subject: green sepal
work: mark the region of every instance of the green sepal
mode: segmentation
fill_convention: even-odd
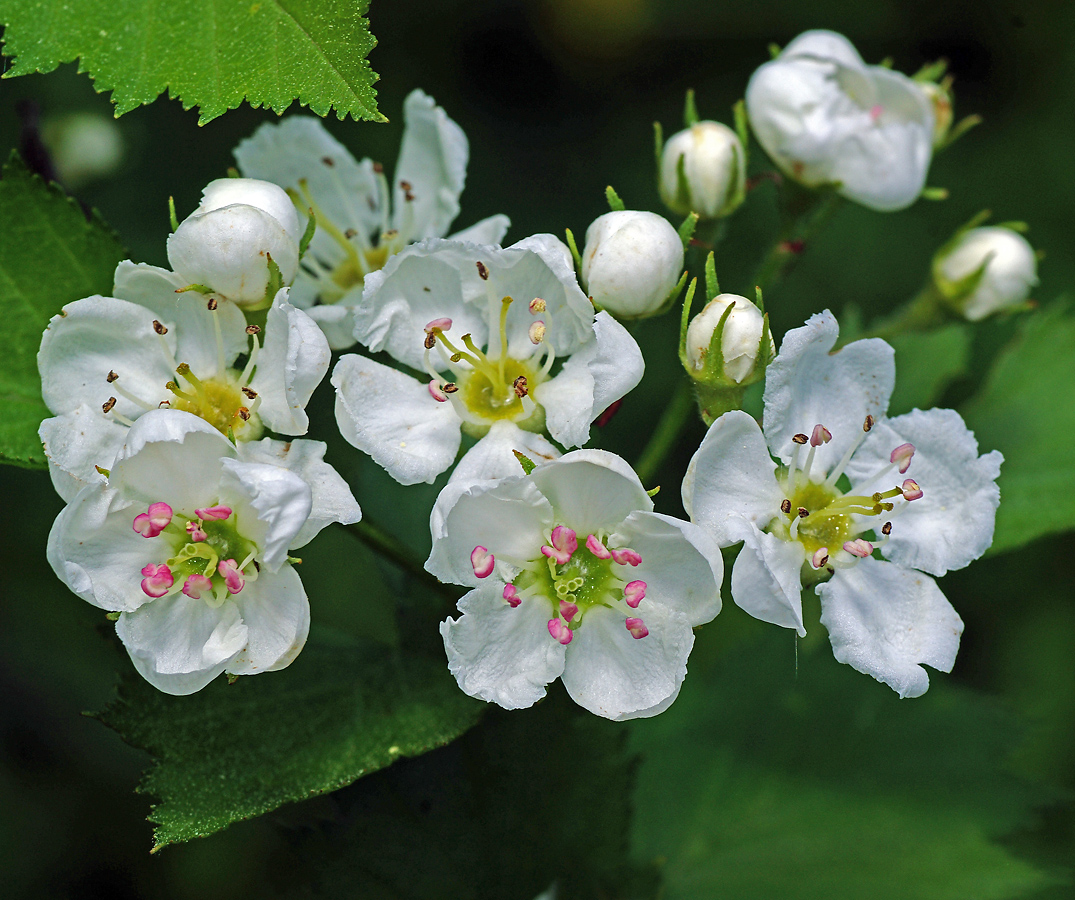
[[[706,260],[705,267],[706,301],[710,301],[720,294],[720,289],[715,266],[715,253],[711,251]]]
[[[239,680],[240,676],[230,673],[226,673],[227,681],[229,685],[233,685]]]
[[[937,187],[924,187],[920,195],[924,199],[934,201],[940,201],[947,200],[949,196],[949,192],[947,188]]]
[[[712,425],[715,420],[728,411],[742,409],[742,401],[746,386],[732,384],[725,386],[718,386],[708,385],[701,382],[695,382],[695,394],[700,416],[707,427]]]
[[[685,127],[689,128],[695,125],[699,120],[695,99],[695,90],[692,88],[686,91],[684,114],[684,121]]]
[[[691,309],[695,292],[697,285],[697,278],[692,279],[686,293],[682,308],[679,347],[679,357],[682,365],[685,370],[690,371],[690,363],[686,352],[687,330],[689,325]]]
[[[655,159],[658,185],[660,184],[660,177],[664,143],[663,134],[663,127],[659,121],[653,121],[654,135]]]
[[[182,293],[192,291],[205,295],[214,293],[213,287],[201,284],[191,284],[175,290],[176,293]]]
[[[712,334],[704,362],[700,373],[696,371],[690,372],[696,380],[712,384],[722,384],[728,381],[724,373],[724,363],[722,345],[723,332],[728,319],[735,308],[735,303],[729,303]]]
[[[536,467],[536,463],[524,454],[517,450],[513,449],[513,453],[523,469],[525,475],[530,475]]]
[[[233,166],[229,166],[227,169],[226,174],[228,178],[235,179],[239,178],[240,174],[237,168]]]
[[[174,200],[174,196],[169,196],[168,202],[169,208],[169,213],[171,229],[173,234],[178,229],[179,225],[176,212]]]
[[[967,115],[951,128],[940,147],[936,148],[935,152],[948,147],[974,127],[983,122],[983,117],[977,114]]]
[[[779,56],[783,49],[779,45],[774,42],[772,42],[766,47],[770,55],[771,59],[775,59]]]
[[[260,310],[270,307],[277,293],[285,286],[282,274],[277,264],[270,254],[266,253],[269,276],[263,300],[256,304],[244,307],[244,312],[248,312]]]
[[[308,212],[308,219],[306,227],[300,240],[299,249],[299,261],[303,258],[313,238],[316,231],[316,218],[311,208]]]
[[[676,162],[676,181],[677,179],[675,202],[675,207],[674,211],[681,213],[685,211],[690,214],[691,208],[691,197],[690,188],[685,169],[685,154],[680,154]]]
[[[624,211],[626,208],[624,203],[612,186],[608,185],[605,190],[605,195],[611,211]]]
[[[1030,227],[1025,221],[1008,221],[996,223],[995,227],[1003,228],[1022,234],[1029,233]]]
[[[932,63],[927,63],[911,76],[911,80],[922,83],[936,82],[945,75],[948,67],[948,61],[944,59],[939,59]]]
[[[775,357],[774,348],[774,342],[772,336],[768,314],[763,312],[763,325],[762,334],[759,343],[759,350],[755,366],[755,376],[752,380],[757,380],[757,373],[764,372]]]
[[[756,301],[756,305],[763,315],[766,313],[765,308],[762,289],[760,285],[755,285]]]
[[[652,489],[645,491],[651,498],[655,496],[659,493],[661,489],[660,484]]]
[[[678,232],[684,247],[688,247],[696,229],[699,218],[697,213],[691,212],[679,227]]]
[[[106,620],[113,622],[117,621],[120,617],[121,613],[118,611],[110,612],[106,614]]]
[[[581,256],[578,250],[574,236],[570,228],[566,228],[565,231],[567,244],[570,250],[574,263],[576,271],[581,275],[582,266],[581,265]]]
[[[749,161],[749,124],[744,99],[740,99],[732,106],[735,130],[742,146],[743,154],[743,164],[744,170],[747,170]]]
[[[894,58],[890,56],[882,59],[878,65],[883,68],[892,69],[894,65]]]

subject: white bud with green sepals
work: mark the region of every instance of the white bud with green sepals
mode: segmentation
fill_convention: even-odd
[[[663,202],[674,212],[685,215],[695,211],[701,219],[715,219],[729,215],[736,210],[745,198],[745,153],[740,139],[732,129],[716,121],[700,121],[672,136],[664,146],[660,162],[659,187]]]
[[[1032,288],[1038,284],[1036,253],[1027,240],[1012,227],[1000,225],[964,229],[937,253],[933,261],[932,274],[934,284],[948,306],[970,321],[978,321],[996,312],[1017,307],[1025,303]]]

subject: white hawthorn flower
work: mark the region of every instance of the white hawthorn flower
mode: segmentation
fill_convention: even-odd
[[[780,353],[767,370],[763,428],[741,410],[727,413],[715,421],[692,460],[683,484],[683,503],[688,512],[723,548],[743,541],[731,578],[732,599],[752,616],[804,633],[801,588],[815,586],[836,659],[891,686],[902,697],[922,695],[929,685],[922,662],[947,673],[954,663],[963,624],[932,578],[968,565],[991,545],[999,493],[995,483],[1003,456],[995,451],[979,457],[977,443],[957,412],[944,409],[918,410],[890,419],[884,418],[895,377],[892,347],[878,339],[855,341],[833,354],[839,326],[827,310],[786,335]]]
[[[57,518],[49,537],[48,559],[57,575],[71,590],[95,606],[119,614],[115,628],[139,673],[162,692],[178,695],[195,693],[223,672],[246,676],[289,666],[304,645],[309,627],[309,605],[300,580],[290,562],[288,551],[302,546],[330,521],[356,521],[361,513],[344,481],[319,459],[324,447],[314,448],[292,470],[273,463],[289,452],[285,447],[260,446],[257,459],[247,460],[215,427],[191,414],[163,409],[143,415],[131,428],[106,481],[83,488]],[[299,473],[319,481],[309,484]]]
[[[712,299],[690,322],[686,336],[686,351],[691,367],[699,372],[705,368],[713,336],[729,307],[733,308],[725,320],[720,343],[724,376],[738,385],[754,374],[765,328],[764,316],[757,306],[745,297],[732,294],[720,294]]]
[[[662,152],[659,176],[659,188],[663,202],[673,211],[683,216],[695,212],[703,219],[713,219],[728,216],[738,208],[745,198],[746,165],[744,148],[736,132],[719,122],[704,120],[679,132],[667,140]]]
[[[978,321],[995,312],[1021,304],[1027,299],[1032,288],[1038,284],[1037,261],[1033,248],[1021,234],[1002,225],[969,229],[939,251],[933,262],[933,279],[941,292],[954,308],[970,321]]]
[[[236,305],[175,292],[172,272],[122,261],[116,271],[115,297],[92,296],[67,305],[46,327],[38,355],[44,401],[54,415],[39,428],[56,490],[67,502],[86,484],[102,481],[96,467],[109,468],[132,423],[148,411],[164,407],[192,413],[241,442],[260,438],[265,427],[281,434],[305,434],[309,424],[304,407],[329,368],[330,352],[323,334],[306,314],[290,305],[285,288],[280,291],[269,309],[264,333],[247,323]]]
[[[666,219],[652,212],[628,210],[608,212],[594,220],[587,229],[582,259],[581,278],[591,299],[600,307],[608,310],[618,317],[629,319],[654,315],[666,305],[682,273],[684,261],[683,243],[676,230]]]
[[[293,303],[308,311],[325,331],[333,349],[347,349],[355,343],[350,309],[360,302],[365,276],[382,268],[391,256],[413,242],[444,237],[460,210],[459,199],[464,186],[469,150],[465,134],[428,95],[417,89],[404,100],[404,134],[391,188],[382,166],[366,158],[359,162],[325,129],[319,118],[293,115],[276,124],[264,124],[234,150],[238,165],[244,175],[267,179],[288,189],[301,211],[312,210],[318,227],[292,290]],[[510,224],[506,216],[494,215],[453,236],[457,239],[489,244],[500,243]]]
[[[932,154],[935,122],[931,103],[919,86],[908,77],[881,66],[866,66],[848,39],[831,31],[813,30],[796,37],[775,59],[761,66],[752,76],[746,91],[746,105],[751,125],[762,147],[785,174],[811,188],[833,183],[840,194],[876,211],[895,211],[913,204],[923,189]]]
[[[470,454],[493,454],[499,463],[460,463],[488,473],[518,470],[510,449],[546,458],[555,450],[539,434],[545,431],[566,447],[579,446],[588,441],[591,421],[638,383],[645,368],[640,350],[628,332],[607,313],[597,314],[576,283],[568,249],[552,235],[536,235],[507,248],[433,239],[408,248],[367,278],[364,299],[354,310],[357,339],[374,351],[385,350],[398,361],[429,376],[423,381],[360,355],[343,355],[332,373],[338,425],[344,437],[379,463],[400,483],[431,482],[455,461],[463,430],[481,439]]]
[[[300,244],[303,234],[297,213],[286,192],[271,182],[245,178],[226,178],[213,181],[204,189],[200,206],[168,237],[167,248],[169,262],[182,287],[197,284],[202,290],[245,307],[259,308],[268,305],[276,291],[269,293],[272,280],[270,261],[279,269],[280,286],[290,285],[298,271]]]
[[[672,704],[681,686],[693,640],[692,628],[712,620],[719,611],[723,566],[719,550],[699,526],[652,512],[652,502],[629,464],[616,455],[601,450],[579,450],[537,467],[532,473],[477,485],[463,492],[444,508],[443,531],[437,532],[426,568],[440,579],[474,588],[457,603],[462,616],[441,624],[450,669],[465,693],[510,709],[528,707],[545,695],[547,684],[560,676],[573,700],[595,714],[618,720],[656,715]]]

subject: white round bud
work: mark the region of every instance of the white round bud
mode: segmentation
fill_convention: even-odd
[[[264,302],[270,276],[269,255],[279,269],[285,285],[290,284],[298,272],[299,244],[302,233],[297,213],[287,194],[275,184],[251,179],[220,179],[206,186],[200,206],[168,237],[167,252],[172,269],[188,283],[204,285],[240,306]]]
[[[664,306],[681,275],[684,262],[683,244],[675,228],[663,217],[651,212],[622,210],[610,212],[597,218],[587,229],[585,246],[582,255],[582,277],[588,293],[598,305],[620,318],[637,318],[652,315]]]
[[[933,262],[933,276],[938,288],[964,317],[971,321],[978,321],[997,311],[1020,304],[1026,300],[1031,290],[1038,282],[1036,257],[1033,248],[1021,234],[1001,226],[973,228],[961,235],[948,247],[942,249]],[[984,264],[985,268],[976,284],[963,286]]]
[[[725,293],[714,298],[692,320],[687,328],[686,349],[688,359],[693,369],[700,372],[705,367],[712,337],[729,305],[733,308],[726,321],[721,339],[721,350],[723,358],[723,375],[738,384],[742,382],[754,372],[764,329],[764,317],[756,305],[746,298],[735,294]],[[772,350],[775,355],[775,345]]]
[[[725,125],[712,121],[702,121],[672,136],[663,148],[659,177],[659,186],[662,199],[671,210],[683,216],[695,212],[703,219],[713,219],[730,215],[742,203],[745,196],[745,165],[744,150],[737,134]],[[681,158],[684,177],[681,184],[680,167]]]

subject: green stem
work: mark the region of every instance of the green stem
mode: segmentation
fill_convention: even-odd
[[[364,517],[360,522],[342,526],[345,530],[368,547],[438,593],[454,602],[458,597],[458,593],[452,586],[442,583],[424,569],[422,563],[407,546]]]
[[[828,223],[843,204],[843,198],[833,192],[813,193],[802,210],[787,223],[763,260],[756,273],[754,284],[765,290],[771,288],[790,272],[801,256],[804,249]]]
[[[690,417],[693,401],[690,383],[687,378],[681,378],[671,398],[636,464],[635,469],[641,481],[645,484],[652,480],[668,453],[677,441],[680,433]]]
[[[877,337],[886,339],[910,332],[929,331],[956,319],[944,304],[943,299],[931,282],[924,287],[916,296],[870,329],[864,337]]]

